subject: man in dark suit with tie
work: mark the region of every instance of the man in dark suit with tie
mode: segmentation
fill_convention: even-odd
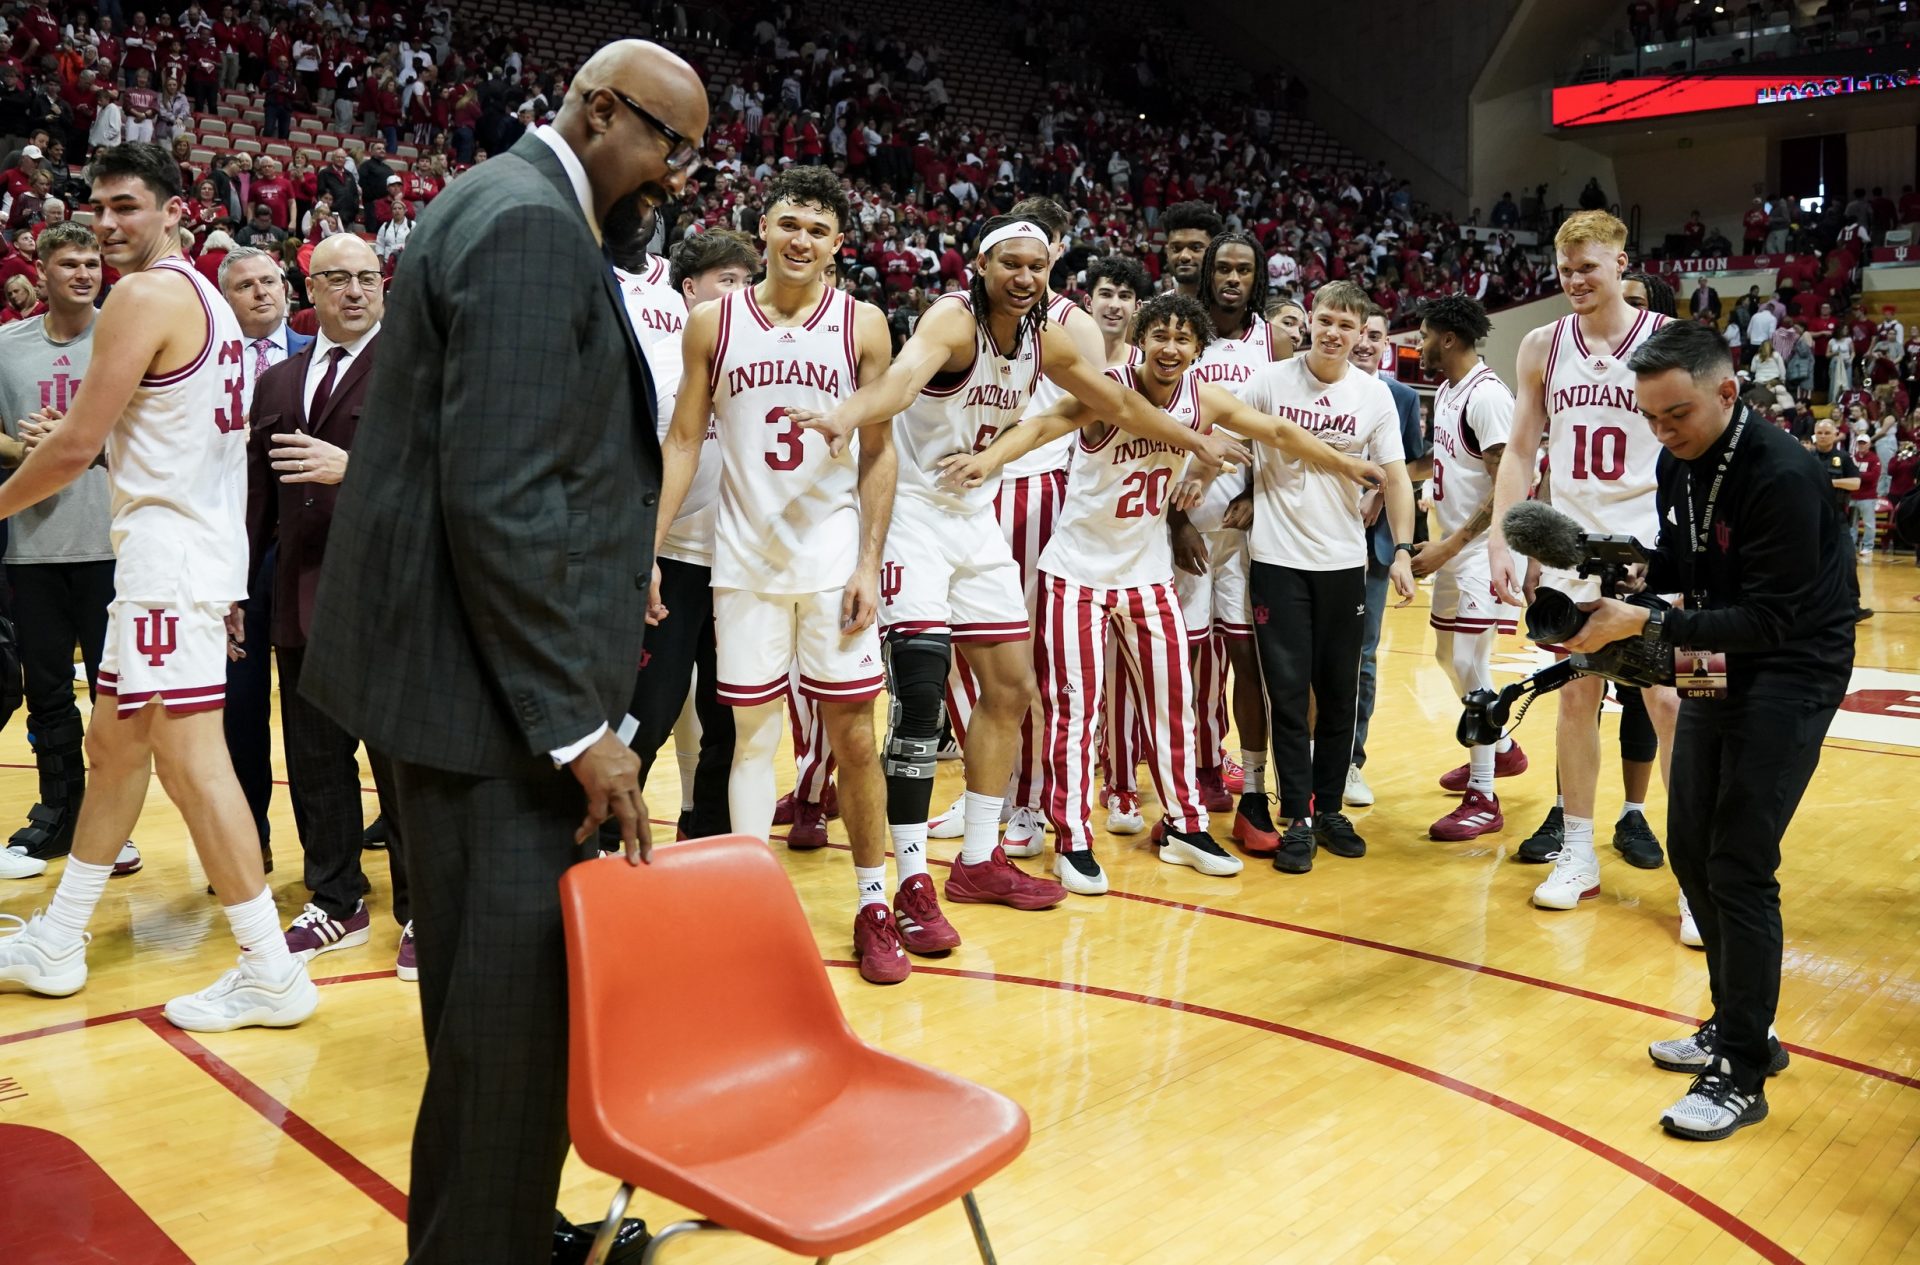
[[[356,753],[359,741],[299,693],[315,595],[339,486],[345,476],[376,354],[384,300],[379,259],[361,238],[341,233],[318,244],[309,263],[309,286],[319,325],[318,339],[259,377],[250,411],[248,532],[254,571],[276,541],[279,561],[272,580],[270,638],[278,668],[288,779],[300,796],[300,833],[311,900],[287,932],[288,951],[302,959],[368,942],[371,918],[362,897],[367,885],[361,866],[363,807]],[[403,978],[414,977],[401,832],[389,831],[394,913],[403,930],[397,969]],[[383,769],[376,769],[376,784],[390,792]]]
[[[636,758],[619,735],[642,646],[660,465],[652,384],[601,244],[683,191],[707,122],[707,97],[695,71],[654,44],[624,40],[601,49],[577,73],[557,118],[447,188],[420,220],[389,304],[353,464],[335,513],[302,671],[306,696],[393,765],[395,814],[406,839],[428,1070],[413,1142],[409,1221],[410,1265],[542,1262],[552,1254],[555,1196],[568,1143],[566,963],[557,885],[565,868],[590,856],[599,822],[617,816],[632,863],[649,849]]]

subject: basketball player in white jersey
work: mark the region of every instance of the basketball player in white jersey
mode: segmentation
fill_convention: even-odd
[[[1251,488],[1246,471],[1212,481],[1204,500],[1190,514],[1172,516],[1180,553],[1202,569],[1178,571],[1178,587],[1193,657],[1201,793],[1211,811],[1236,809],[1231,835],[1258,856],[1271,855],[1278,841],[1268,801],[1265,772],[1268,736],[1261,677],[1247,605],[1248,563],[1246,530],[1252,518]],[[1217,235],[1204,254],[1199,295],[1218,336],[1207,344],[1192,372],[1198,381],[1213,383],[1236,394],[1257,368],[1292,355],[1293,340],[1261,315],[1266,306],[1267,278],[1263,251],[1248,233],[1231,231]],[[1238,805],[1228,785],[1225,748],[1229,697],[1240,741]],[[1188,528],[1200,534],[1198,543],[1186,534]]]
[[[1556,267],[1573,313],[1526,335],[1518,357],[1519,382],[1509,452],[1498,474],[1488,553],[1494,591],[1509,604],[1530,600],[1540,577],[1536,563],[1521,570],[1505,541],[1501,523],[1507,510],[1528,496],[1543,434],[1547,441],[1550,503],[1592,534],[1629,534],[1646,543],[1657,538],[1656,463],[1662,448],[1637,411],[1636,377],[1626,366],[1627,356],[1666,318],[1630,307],[1622,297],[1621,280],[1627,266],[1625,225],[1604,211],[1588,211],[1569,217],[1555,234]],[[1539,908],[1567,910],[1599,895],[1599,868],[1594,846],[1594,814],[1600,753],[1597,716],[1606,684],[1600,677],[1580,676],[1560,691],[1556,742],[1563,838],[1550,875],[1534,890],[1533,903]],[[1663,772],[1669,764],[1677,698],[1671,687],[1649,687],[1642,695],[1659,737]],[[1624,853],[1631,862],[1653,869],[1663,861],[1656,846],[1649,855]]]
[[[1114,642],[1144,694],[1154,779],[1165,812],[1152,837],[1162,859],[1213,875],[1238,874],[1243,866],[1208,835],[1208,817],[1195,786],[1192,705],[1183,620],[1173,585],[1173,554],[1164,522],[1185,453],[1157,439],[1121,435],[1095,408],[1072,399],[998,437],[983,453],[951,457],[944,463],[949,481],[975,487],[1013,456],[1065,434],[1078,436],[1067,501],[1059,527],[1043,558],[1040,621],[1052,640],[1035,652],[1046,726],[1048,811],[1060,831],[1055,871],[1068,890],[1085,895],[1104,894],[1109,884],[1091,848],[1091,757],[1101,692],[1119,685],[1105,679],[1107,646]],[[1133,335],[1144,356],[1139,367],[1108,368],[1107,374],[1184,425],[1202,431],[1216,424],[1273,447],[1281,455],[1364,482],[1380,478],[1377,467],[1343,455],[1292,423],[1256,413],[1220,387],[1199,382],[1189,371],[1212,332],[1198,301],[1167,292],[1141,306]]]
[[[226,748],[222,720],[229,637],[246,594],[245,465],[247,419],[242,407],[242,335],[225,299],[180,253],[178,231],[183,212],[179,165],[157,145],[133,143],[100,150],[91,165],[93,227],[106,263],[122,274],[97,318],[92,365],[64,420],[0,489],[0,519],[42,500],[73,482],[106,447],[116,570],[95,713],[86,738],[90,783],[61,883],[49,907],[0,940],[0,978],[45,995],[68,996],[86,984],[86,928],[119,852],[138,820],[154,769],[179,812],[242,950],[240,964],[206,989],[168,1001],[163,1013],[175,1026],[200,1032],[298,1024],[317,1007],[317,990],[286,946],[262,865],[259,840]]]
[[[1214,205],[1204,201],[1192,200],[1173,204],[1160,215],[1157,227],[1164,235],[1163,259],[1165,287],[1191,297],[1198,297],[1204,254],[1211,240],[1223,230],[1224,222]]]
[[[1268,302],[1266,313],[1269,324],[1277,327],[1288,339],[1295,349],[1304,344],[1306,337],[1307,313],[1304,305],[1291,297]]]
[[[628,712],[636,723],[629,744],[641,760],[642,788],[668,734],[673,735],[682,792],[675,837],[696,838],[728,833],[727,788],[733,748],[732,711],[719,702],[715,679],[715,644],[711,603],[714,523],[720,476],[717,436],[710,419],[699,470],[660,547],[661,604],[674,614],[648,635]],[[750,239],[732,230],[713,229],[678,242],[668,258],[646,255],[644,240],[611,245],[629,318],[645,353],[654,383],[662,439],[671,421],[683,365],[683,329],[689,310],[752,284],[760,259]],[[620,847],[617,820],[601,827],[602,848],[611,851]]]
[[[1032,451],[1005,469],[993,500],[994,513],[1016,563],[1030,627],[1037,602],[1038,560],[1052,534],[1065,492],[1071,437]],[[1037,855],[1043,845],[1044,817],[1040,810],[1040,744],[1037,700],[1031,700],[1020,725],[1003,842],[1010,857]],[[1061,293],[1048,297],[1047,320],[1065,330],[1081,355],[1091,363],[1107,364],[1101,329],[1089,312]],[[1063,255],[1071,221],[1065,209],[1048,197],[1031,197],[1014,204],[1008,215],[1040,226],[1050,235],[1050,269]],[[980,687],[964,655],[955,657],[949,673],[947,713],[962,751]],[[958,838],[964,834],[964,795],[928,826],[932,838]],[[1039,379],[1022,416],[1035,416],[1067,395],[1056,383]]]
[[[1244,459],[1245,450],[1226,437],[1195,432],[1123,388],[1082,355],[1068,332],[1045,319],[1052,241],[1035,222],[996,215],[982,226],[971,289],[939,299],[925,311],[892,370],[828,412],[797,414],[806,425],[834,438],[892,423],[900,456],[900,491],[881,586],[893,712],[887,747],[888,813],[896,854],[924,851],[942,697],[954,640],[961,643],[983,688],[964,755],[967,789],[961,852],[944,888],[950,900],[1038,910],[1064,898],[1060,884],[1026,875],[1008,860],[999,840],[1000,812],[1022,718],[1034,690],[1027,617],[1011,552],[990,508],[998,479],[958,490],[940,479],[940,464],[946,457],[980,450],[1018,419],[1042,373],[1117,423],[1200,456],[1209,466]]]
[[[1412,567],[1416,577],[1434,575],[1430,623],[1436,631],[1436,657],[1460,698],[1475,690],[1492,688],[1491,659],[1498,634],[1515,632],[1519,612],[1492,597],[1484,536],[1491,519],[1494,482],[1512,425],[1513,396],[1476,350],[1491,328],[1483,307],[1470,297],[1451,295],[1429,301],[1422,310],[1421,367],[1444,378],[1434,398],[1432,449],[1428,457],[1409,464],[1413,477],[1428,481],[1439,537],[1416,544]],[[1493,778],[1525,771],[1526,755],[1509,736],[1498,744],[1472,747],[1469,764],[1441,777],[1443,787],[1465,791],[1461,805],[1430,826],[1430,838],[1457,842],[1502,830],[1504,822]]]
[[[905,950],[945,953],[959,942],[939,910],[930,879],[902,861],[894,909],[886,894],[884,788],[871,724],[872,701],[884,684],[880,646],[874,627],[878,573],[896,475],[887,434],[865,435],[859,449],[830,452],[828,443],[803,431],[789,410],[829,408],[887,370],[890,342],[883,314],[828,284],[849,206],[840,180],[822,167],[798,167],[769,180],[760,227],[768,268],[764,280],[694,310],[685,331],[682,381],[664,452],[658,535],[662,546],[700,464],[710,415],[717,426],[721,473],[712,573],[718,696],[735,711],[735,745],[728,794],[733,830],[768,839],[775,800],[773,770],[791,669],[798,662],[799,686],[817,702],[841,765],[841,804],[853,851],[857,892],[854,940],[861,976],[873,983],[897,983],[911,972]]]

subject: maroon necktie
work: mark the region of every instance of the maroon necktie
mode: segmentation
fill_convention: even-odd
[[[335,384],[338,366],[347,353],[347,349],[341,346],[335,346],[328,351],[328,363],[324,374],[317,387],[308,411],[308,420],[310,427],[322,416]]]

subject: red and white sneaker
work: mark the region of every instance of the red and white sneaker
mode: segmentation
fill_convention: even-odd
[[[1469,787],[1459,805],[1451,812],[1432,824],[1429,833],[1432,839],[1443,841],[1464,841],[1501,830],[1504,826],[1504,819],[1497,796],[1481,792]]]
[[[1271,816],[1271,797],[1266,795],[1251,797],[1243,795],[1239,801],[1231,831],[1231,837],[1248,857],[1271,858],[1279,851],[1279,834]]]
[[[1046,849],[1046,821],[1038,811],[1022,806],[1014,809],[1007,822],[1003,836],[1003,847],[1009,857],[1031,858],[1041,855]]]
[[[964,832],[964,817],[965,799],[964,792],[945,811],[929,820],[929,838],[942,840],[963,838]]]
[[[828,842],[823,805],[796,800],[793,819],[787,835],[787,845],[790,850],[801,851],[815,850],[825,847]]]
[[[943,956],[961,943],[961,937],[940,909],[930,875],[922,873],[911,876],[899,885],[894,902],[895,924],[908,951],[925,956]]]
[[[1231,758],[1223,756],[1220,773],[1222,783],[1229,794],[1236,796],[1244,793],[1245,772],[1243,767]]]
[[[417,982],[418,976],[416,945],[413,928],[413,924],[410,920],[404,928],[397,952],[395,970],[396,978],[406,982]]]
[[[893,984],[904,980],[911,974],[911,964],[906,954],[901,935],[890,912],[884,905],[864,905],[856,918],[854,929],[854,947],[860,975],[871,984]]]
[[[1134,791],[1111,791],[1106,797],[1106,828],[1109,833],[1117,835],[1130,835],[1139,833],[1144,827],[1144,819],[1141,811],[1139,794]]]
[[[286,947],[292,956],[304,962],[325,953],[366,944],[370,936],[370,914],[363,900],[346,919],[336,919],[313,903],[306,904],[302,913],[295,918],[284,935]]]
[[[957,903],[991,903],[1029,911],[1050,908],[1064,900],[1066,889],[1058,882],[1025,874],[1008,859],[1003,848],[996,846],[988,861],[970,865],[957,859],[953,864],[944,888],[946,898]]]
[[[116,878],[129,876],[140,871],[143,867],[143,861],[139,852],[131,840],[125,842],[116,857],[109,878]]]
[[[1496,778],[1511,777],[1525,772],[1529,766],[1527,755],[1516,740],[1506,752],[1496,752],[1494,774]],[[1458,767],[1441,776],[1439,782],[1442,788],[1450,792],[1459,793],[1468,789],[1471,775],[1471,763]]]
[[[1231,811],[1234,807],[1234,801],[1224,782],[1221,768],[1216,766],[1199,770],[1197,777],[1198,790],[1202,801],[1202,806],[1210,813],[1218,812],[1223,813]]]

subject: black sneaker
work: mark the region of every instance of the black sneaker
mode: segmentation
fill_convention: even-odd
[[[1265,793],[1243,793],[1238,800],[1236,814],[1255,828],[1267,832],[1274,832],[1274,827],[1271,812],[1272,795]]]
[[[378,816],[363,830],[362,847],[367,850],[385,850],[389,842],[389,832],[383,816]]]
[[[1350,820],[1341,812],[1315,813],[1312,818],[1312,831],[1319,845],[1336,856],[1350,859],[1365,856],[1366,842],[1355,830]]]
[[[1560,806],[1553,807],[1536,831],[1520,845],[1514,856],[1517,861],[1532,864],[1546,863],[1556,858],[1564,846],[1564,813]]]
[[[1273,858],[1273,868],[1284,873],[1304,874],[1311,871],[1316,843],[1316,838],[1312,828],[1305,819],[1296,819],[1281,836],[1278,849]]]
[[[1762,1085],[1746,1088],[1740,1086],[1727,1060],[1722,1058],[1696,1076],[1687,1094],[1661,1116],[1660,1124],[1671,1135],[1692,1140],[1708,1141],[1724,1139],[1739,1129],[1766,1119],[1769,1110]]]
[[[1660,869],[1664,862],[1664,854],[1659,840],[1640,811],[1634,810],[1619,819],[1614,827],[1613,847],[1629,864],[1642,869]]]
[[[1206,832],[1186,832],[1169,829],[1157,833],[1158,855],[1163,862],[1190,867],[1203,874],[1214,876],[1230,876],[1241,873],[1244,864],[1240,858],[1229,853]]]
[[[1649,1044],[1649,1055],[1655,1065],[1667,1071],[1696,1074],[1710,1067],[1717,1057],[1717,1019],[1709,1018],[1690,1036]],[[1765,1074],[1770,1077],[1778,1075],[1787,1068],[1790,1062],[1789,1056],[1776,1036],[1768,1036],[1769,1063]]]

